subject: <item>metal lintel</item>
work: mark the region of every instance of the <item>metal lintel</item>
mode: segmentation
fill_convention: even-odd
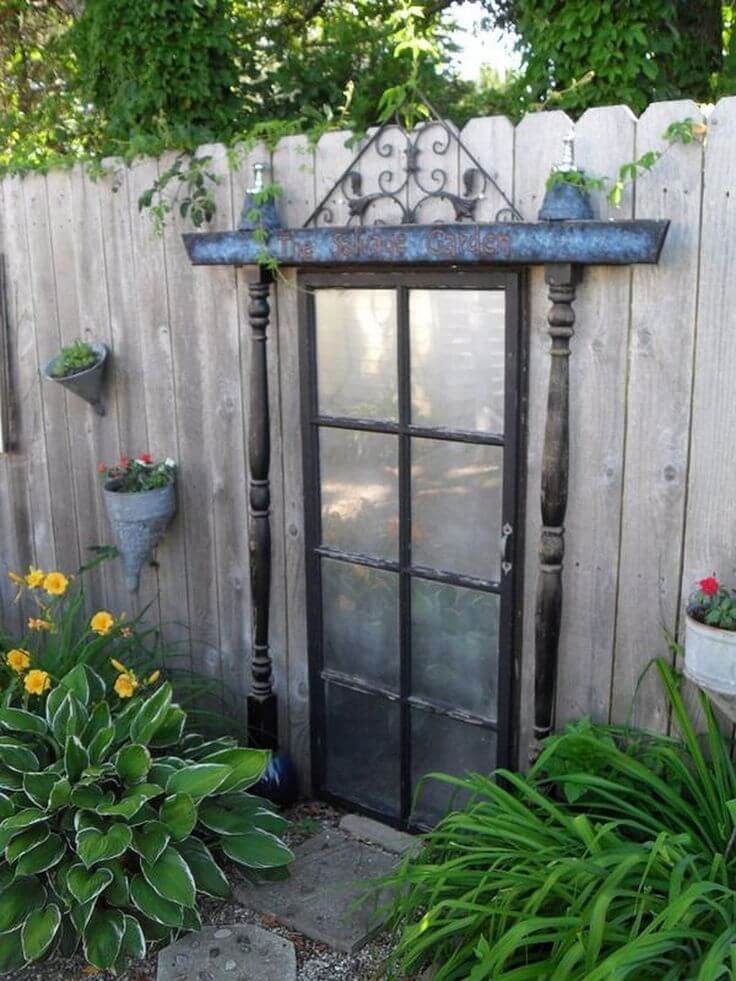
[[[658,262],[669,224],[668,220],[629,220],[623,221],[565,220],[557,221],[434,224],[418,225],[297,228],[278,230],[270,234],[265,245],[258,235],[248,231],[184,234],[184,240],[190,260],[195,265],[261,265],[266,254],[282,266],[354,265],[447,264],[468,265],[569,263],[579,265],[620,265]]]

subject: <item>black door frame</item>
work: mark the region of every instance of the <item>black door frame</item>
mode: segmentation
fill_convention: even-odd
[[[350,800],[352,806],[386,823],[409,827],[411,768],[410,707],[423,702],[410,696],[410,643],[409,592],[412,576],[500,594],[498,710],[495,726],[462,711],[439,710],[444,715],[494,730],[498,736],[495,766],[516,769],[519,731],[519,692],[523,581],[528,337],[526,307],[526,270],[519,268],[491,268],[482,271],[448,268],[428,270],[419,268],[398,272],[360,268],[330,272],[300,269],[297,280],[299,296],[300,373],[302,417],[310,722],[313,788],[320,798],[343,805],[347,802],[326,790],[325,685],[322,644],[321,557],[341,558],[328,547],[321,546],[319,450],[319,431],[322,426],[396,434],[399,441],[399,490],[400,520],[399,562],[360,555],[351,557],[370,567],[398,572],[400,579],[400,689],[398,697],[371,685],[365,687],[330,675],[330,680],[356,691],[374,692],[399,702],[401,717],[400,818],[395,817]],[[497,289],[505,290],[506,350],[504,434],[495,435],[411,426],[409,418],[408,290],[412,288]],[[513,526],[503,556],[512,567],[497,583],[410,566],[410,470],[409,447],[412,436],[504,446],[502,523]],[[383,423],[372,420],[323,416],[318,414],[314,290],[326,288],[398,288],[399,423]]]

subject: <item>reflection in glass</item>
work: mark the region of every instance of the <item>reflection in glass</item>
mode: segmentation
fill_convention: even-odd
[[[413,578],[411,595],[412,681],[412,694],[496,720],[497,708],[498,642],[499,597],[494,594]]]
[[[420,709],[412,709],[411,717],[412,737],[412,799],[420,778],[428,772],[439,772],[460,776],[470,771],[488,774],[496,767],[496,737],[493,731]],[[412,814],[412,822],[425,825],[434,825],[442,816],[451,803],[455,807],[461,807],[467,796],[435,780],[427,780],[424,784]]]
[[[399,635],[398,574],[324,558],[321,565],[323,606],[324,668],[332,669],[393,690],[399,690]]]
[[[322,543],[345,550],[396,560],[398,552],[398,449],[397,436],[339,429],[322,428],[319,435],[322,514]]]
[[[414,425],[504,433],[505,325],[505,293],[500,290],[467,290],[422,289],[410,291],[411,399],[411,420]]]
[[[499,542],[501,532],[503,448],[499,447],[414,438],[411,443],[412,505],[412,563],[497,581],[500,574]]]
[[[320,414],[388,420],[397,420],[396,295],[394,290],[364,289],[320,289],[315,292],[318,401]]]
[[[327,751],[326,788],[337,796],[354,800],[364,805],[397,816],[400,806],[400,759],[399,744],[400,722],[398,703],[332,684],[326,683],[326,741]]]

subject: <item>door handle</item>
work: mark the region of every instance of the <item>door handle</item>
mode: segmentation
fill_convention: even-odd
[[[513,528],[511,524],[507,523],[503,525],[500,541],[500,557],[502,574],[508,574],[512,568],[512,563],[509,558],[509,549],[510,543],[513,533]]]

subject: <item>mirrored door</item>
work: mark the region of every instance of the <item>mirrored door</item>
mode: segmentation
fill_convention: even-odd
[[[303,275],[303,368],[309,643],[314,774],[317,791],[400,825],[431,825],[448,806],[448,789],[426,782],[415,802],[415,790],[425,772],[487,771],[510,763],[514,732],[512,668],[519,614],[516,593],[520,484],[517,464],[521,384],[519,282],[516,274],[365,274]]]

